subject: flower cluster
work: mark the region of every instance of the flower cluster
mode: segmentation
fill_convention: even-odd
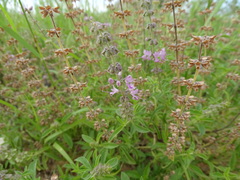
[[[138,94],[139,90],[134,86],[134,80],[131,75],[129,75],[123,80],[125,80],[125,84],[127,88],[127,90],[125,91],[129,92],[129,93],[132,97],[132,99],[137,100],[139,99]],[[119,92],[120,92],[119,89],[116,88],[113,84],[115,83],[115,80],[111,78],[109,78],[108,82],[113,85],[113,88],[111,90],[110,94],[111,96]],[[116,82],[116,86],[120,87],[122,84],[121,80],[117,80]],[[121,73],[120,71],[120,73],[119,76]]]
[[[162,50],[153,53],[151,52],[152,51],[144,50],[144,55],[142,57],[143,60],[152,60],[153,58],[154,62],[158,63],[162,63],[166,61],[166,52],[165,48],[160,49]]]

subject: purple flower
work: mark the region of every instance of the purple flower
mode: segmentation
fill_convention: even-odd
[[[138,100],[139,98],[137,95],[139,90],[134,86],[133,82],[134,80],[131,75],[129,75],[125,78],[126,86],[128,87],[128,91],[129,91],[131,95],[134,100]]]
[[[111,78],[108,79],[109,84],[113,84],[114,82],[115,81]]]
[[[102,23],[103,27],[111,27],[111,24],[109,23]]]
[[[125,79],[126,84],[127,83],[129,83],[133,82],[133,79],[131,75],[128,75]]]
[[[135,90],[131,90],[130,93],[131,94],[133,99],[136,100],[140,99],[139,98],[137,95],[139,90],[137,89],[133,89]]]
[[[119,81],[117,81],[116,84],[117,86],[121,86],[121,82]]]
[[[154,53],[153,55],[155,60],[154,61],[154,62],[158,62],[163,63],[166,59],[166,52],[164,47],[162,50]],[[162,60],[159,59],[160,57],[161,59]]]
[[[87,17],[89,16],[85,16],[84,19],[85,21],[89,21],[93,19],[93,17],[91,16]]]
[[[151,58],[152,52],[150,51],[144,50],[144,55],[142,57],[143,60],[151,60]]]
[[[113,89],[110,89],[113,91],[111,92],[110,93],[111,96],[114,95],[114,94],[119,92],[119,90],[113,86]]]
[[[135,88],[134,84],[128,83],[126,83],[127,86],[130,91],[135,89]]]

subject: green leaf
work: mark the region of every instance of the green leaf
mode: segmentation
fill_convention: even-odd
[[[93,160],[94,158],[94,166],[95,166],[99,165],[101,156],[102,156],[102,154],[98,155],[97,156],[98,152],[96,149],[94,152]]]
[[[197,127],[199,131],[201,136],[205,134],[205,126],[202,124],[197,124]]]
[[[67,143],[70,148],[74,147],[73,146],[73,142],[71,136],[69,136],[69,135],[65,133],[64,135],[63,133],[63,138],[66,143]]]
[[[113,149],[119,146],[118,144],[112,143],[105,143],[101,144],[102,147],[108,149]]]
[[[62,130],[60,130],[48,136],[44,141],[45,144],[51,140],[57,137],[66,131],[71,129],[75,127],[75,126],[79,126],[81,124],[86,120],[82,119],[79,119],[81,120],[76,121],[72,124],[68,125],[70,124],[68,124],[63,127],[62,126]]]
[[[88,143],[90,144],[95,143],[95,140],[91,137],[86,135],[82,135],[83,140]]]
[[[110,165],[112,168],[113,168],[118,165],[118,160],[119,162],[118,158],[115,157],[115,158],[110,159],[106,164]]]
[[[148,133],[150,130],[147,128],[135,123],[133,123],[133,126],[136,131],[142,133]]]
[[[144,168],[143,175],[142,175],[144,179],[148,179],[150,171],[150,163]]]
[[[230,171],[230,167],[229,167],[227,168],[226,168],[224,172],[224,176],[226,180],[231,180],[229,176]]]
[[[37,165],[38,160],[36,159],[32,162],[31,162],[28,168],[28,170],[30,173],[33,179],[37,178],[36,177]]]
[[[232,154],[230,162],[230,166],[232,170],[234,170],[236,166],[237,162],[237,154],[235,150]]]
[[[199,153],[198,152],[197,156],[207,161],[208,159],[207,155]]]
[[[70,157],[66,152],[59,144],[55,142],[53,145],[53,146],[66,160],[72,165],[74,165],[74,163]]]
[[[209,176],[206,176],[203,172],[198,166],[192,165],[188,168],[193,172],[193,173],[200,177],[206,178]]]
[[[125,124],[122,124],[121,126],[114,130],[114,131],[110,137],[109,140],[109,142],[113,140],[124,128],[125,126]]]
[[[129,176],[125,173],[123,172],[121,172],[121,180],[130,180]]]
[[[121,153],[124,157],[121,159],[129,164],[136,164],[136,161],[130,156],[128,151],[124,148],[121,148],[122,152],[121,150]]]
[[[81,163],[84,165],[82,166],[85,166],[87,168],[91,170],[92,168],[91,164],[89,162],[86,158],[82,156],[83,157],[80,157],[74,160]]]

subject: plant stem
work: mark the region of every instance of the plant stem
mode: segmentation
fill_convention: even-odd
[[[172,8],[174,23],[174,28],[175,40],[175,44],[176,48],[175,53],[177,64],[179,61],[179,53],[177,48],[178,44],[178,40],[177,27],[176,16],[175,11],[174,0],[172,0]],[[177,79],[181,78],[180,77],[180,71],[178,67],[177,72]],[[178,94],[181,95],[181,88],[179,83],[178,86]]]

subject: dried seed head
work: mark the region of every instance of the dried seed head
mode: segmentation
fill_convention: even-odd
[[[176,111],[172,111],[171,116],[175,118],[176,121],[181,120],[179,121],[189,120],[190,116],[190,112],[182,112],[181,109],[176,109]]]
[[[20,59],[17,59],[15,63],[16,63],[17,66],[21,67],[21,68],[25,66],[29,63],[29,59],[22,58],[18,58]]]
[[[97,44],[105,44],[111,41],[112,39],[112,38],[111,34],[107,32],[103,32],[103,33],[97,36]]]
[[[64,74],[68,75],[72,75],[77,72],[78,72],[78,66],[73,66],[75,67],[65,67],[63,71]]]
[[[70,92],[78,92],[84,89],[82,88],[85,87],[86,87],[87,83],[82,83],[78,82],[75,84],[71,84],[69,88]]]
[[[21,71],[22,74],[26,77],[28,77],[34,74],[36,68],[34,67],[28,67],[28,68]]]
[[[199,12],[200,15],[210,14],[212,11],[213,10],[207,9],[204,10]]]
[[[207,48],[212,44],[216,42],[213,40],[217,37],[215,35],[213,36],[196,36],[192,35],[192,37],[191,41],[194,42],[195,45],[197,45],[201,44]]]
[[[102,50],[102,55],[106,56],[107,57],[114,56],[114,55],[118,54],[119,50],[115,47],[117,46],[108,46],[110,47],[105,47],[103,51]]]
[[[209,56],[204,56],[199,59],[190,59],[188,65],[189,68],[193,66],[196,66],[196,69],[200,69],[204,68],[207,69],[209,68],[211,64],[210,63],[212,60],[213,59]]]
[[[9,46],[12,45],[17,44],[19,42],[13,38],[9,38],[11,39],[7,41],[7,43]]]
[[[124,51],[124,54],[128,57],[135,57],[139,54],[139,50],[126,50],[128,51]]]
[[[80,98],[79,97],[79,102],[78,102],[80,107],[82,108],[83,107],[88,106],[89,107],[92,103],[93,105],[93,100],[89,97],[91,96],[86,96],[88,97]]]
[[[70,48],[65,48],[63,49],[59,49],[55,51],[55,55],[58,56],[65,56],[69,54],[69,53],[73,53],[73,50]]]
[[[230,63],[233,65],[235,65],[240,66],[240,60],[236,59]]]
[[[175,98],[175,100],[179,103],[177,104],[182,105],[186,106],[186,107],[188,110],[190,106],[195,106],[198,101],[198,98],[193,96],[189,96],[187,100],[186,96],[180,96],[176,95]]]
[[[59,7],[52,8],[51,6],[44,6],[46,7],[42,6],[40,7],[39,8],[41,12],[40,12],[43,16],[43,18],[47,17],[48,15],[52,17],[53,17],[53,13],[55,12],[56,13],[60,13],[59,9],[58,11]]]
[[[57,27],[59,28],[47,30],[48,33],[46,34],[50,37],[53,37],[55,34],[58,38],[60,36],[61,32],[61,28]]]
[[[140,64],[136,64],[138,65],[130,65],[132,66],[128,67],[128,71],[130,72],[134,72],[132,71],[136,72],[140,71],[142,67],[142,65]]]
[[[131,11],[127,10],[122,11],[124,12],[121,12],[117,11],[119,12],[114,12],[114,15],[120,19],[124,19],[125,16],[131,16]]]
[[[39,88],[41,86],[42,82],[42,80],[32,80],[28,82],[28,86],[31,88],[36,87],[34,88]]]
[[[102,110],[98,108],[99,109],[93,110],[95,109],[92,109],[86,113],[86,118],[90,120],[92,120],[98,117],[98,116],[102,111]]]
[[[239,74],[229,73],[226,75],[226,77],[235,81],[239,81],[240,79],[240,75]]]
[[[117,62],[115,65],[111,64],[108,69],[107,72],[111,74],[120,74],[118,73],[122,71],[122,67],[120,63]]]

